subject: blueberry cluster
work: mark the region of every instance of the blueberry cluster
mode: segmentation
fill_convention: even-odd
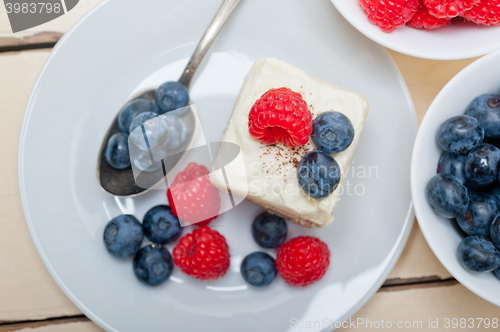
[[[321,113],[313,122],[312,140],[319,150],[310,151],[303,157],[299,163],[297,173],[299,184],[305,194],[314,199],[320,199],[331,195],[337,188],[341,178],[341,171],[338,164],[331,154],[336,154],[346,150],[352,144],[355,134],[354,128],[350,120],[346,116],[338,112],[331,111]]]
[[[500,143],[500,94],[484,94],[473,100],[466,110],[466,115],[455,116],[442,123],[438,129],[437,136],[437,142],[444,151],[438,163],[437,174],[427,184],[425,193],[428,202],[438,214],[446,218],[455,219],[458,225],[466,235],[459,245],[457,251],[458,262],[467,270],[477,272],[494,271],[500,279]]]
[[[285,242],[287,236],[288,230],[286,222],[283,218],[271,214],[267,212],[263,212],[254,219],[251,229],[252,235],[257,244],[262,247],[268,249],[275,249]],[[241,263],[240,270],[244,280],[253,286],[262,287],[269,285],[275,279],[277,272],[275,261],[269,254],[258,251],[247,255]]]
[[[171,243],[179,238],[182,232],[178,218],[173,215],[169,206],[165,205],[159,205],[152,208],[145,214],[142,224],[132,215],[120,215],[109,221],[104,230],[103,238],[105,247],[111,255],[121,258],[130,257],[134,256],[133,263],[133,269],[136,276],[139,280],[149,285],[155,286],[163,283],[171,276],[174,266],[173,260],[170,253],[164,245]],[[141,248],[144,236],[153,243]]]
[[[119,114],[117,119],[120,132],[115,134],[110,137],[107,143],[105,153],[105,158],[109,165],[116,169],[124,169],[129,167],[131,163],[129,153],[128,136],[135,129],[142,124],[158,116],[189,105],[189,97],[187,88],[179,82],[171,81],[163,84],[155,91],[155,103],[149,101],[144,99],[135,99],[126,104]]]

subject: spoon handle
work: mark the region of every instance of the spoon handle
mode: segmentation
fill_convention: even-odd
[[[214,40],[227,20],[241,0],[224,0],[202,38],[196,48],[192,56],[178,81],[184,85],[189,89],[190,84],[196,70]]]

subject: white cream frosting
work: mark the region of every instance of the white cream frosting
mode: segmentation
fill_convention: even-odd
[[[311,139],[305,146],[292,149],[280,144],[269,146],[262,143],[250,136],[248,128],[248,114],[255,101],[268,90],[273,88],[286,87],[301,94],[308,105],[314,119],[320,113],[331,110],[343,113],[350,119],[355,130],[355,137],[349,148],[333,156],[340,166],[343,179],[359,139],[368,110],[368,103],[365,97],[308,75],[303,71],[281,60],[273,58],[266,58],[255,62],[247,76],[221,142],[232,142],[240,147],[245,167],[245,173],[238,167],[225,166],[225,171],[231,187],[227,188],[221,171],[210,174],[212,183],[218,187],[230,189],[233,194],[244,196],[248,190],[248,195],[288,213],[322,226],[333,222],[333,210],[339,199],[339,189],[335,190],[331,195],[322,199],[313,199],[304,194],[298,183],[296,165],[306,152],[317,149]],[[219,156],[214,159],[216,164]]]

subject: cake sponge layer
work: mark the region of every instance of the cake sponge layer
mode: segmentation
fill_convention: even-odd
[[[365,97],[308,75],[303,71],[281,60],[273,58],[266,58],[255,62],[246,78],[221,142],[230,142],[239,145],[245,168],[229,165],[224,168],[228,182],[226,182],[221,171],[210,174],[210,181],[219,188],[248,199],[261,205],[270,212],[309,227],[321,227],[333,222],[333,211],[339,199],[339,190],[360,137],[368,110],[368,103]],[[250,136],[248,128],[248,115],[253,104],[268,90],[281,87],[286,87],[301,94],[308,105],[314,119],[323,112],[334,111],[342,113],[350,119],[355,130],[354,140],[348,149],[333,156],[340,166],[342,177],[338,188],[330,196],[320,199],[313,199],[304,194],[298,183],[297,174],[297,164],[307,152],[317,149],[311,139],[306,145],[294,149],[281,144],[271,145],[263,144]],[[224,158],[222,151],[218,151],[213,164],[220,164],[220,160]]]

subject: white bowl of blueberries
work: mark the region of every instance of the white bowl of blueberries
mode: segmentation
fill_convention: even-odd
[[[442,89],[429,108],[421,124],[413,150],[411,176],[412,194],[416,215],[421,229],[432,250],[440,261],[457,280],[476,294],[493,303],[500,306],[500,109],[500,52],[495,52],[476,61],[460,72]]]

